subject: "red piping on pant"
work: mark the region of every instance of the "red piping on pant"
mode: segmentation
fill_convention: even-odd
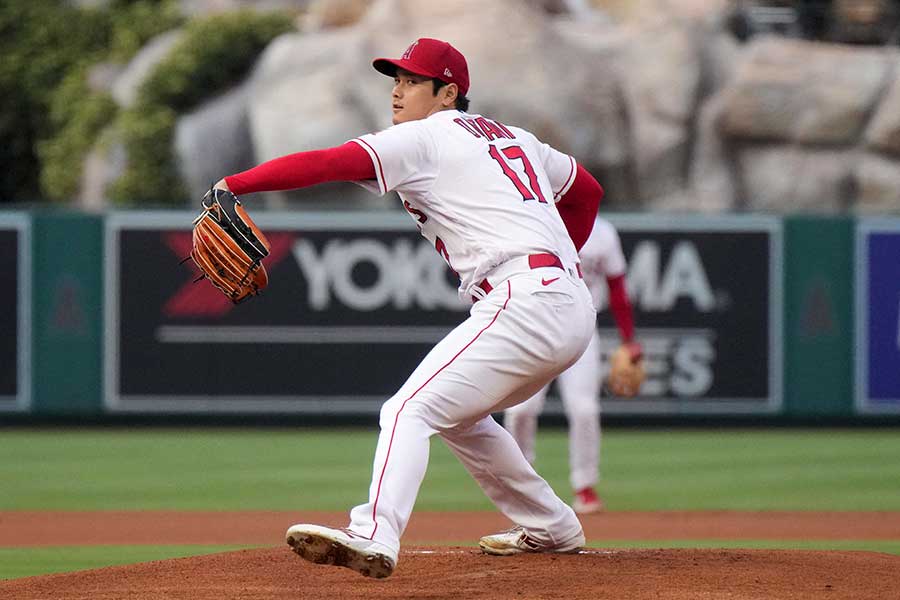
[[[408,402],[440,373],[451,364],[489,328],[494,324],[502,311],[505,310],[508,303],[511,298],[511,282],[507,279],[508,289],[508,297],[501,308],[497,312],[489,324],[476,334],[474,338],[461,349],[444,365],[431,376],[405,400],[396,414],[388,447],[379,481],[373,506],[372,520],[375,524],[372,534],[368,539],[373,540],[378,528],[378,522],[376,517],[378,500],[380,496],[380,492],[383,479],[389,459],[400,414]]]

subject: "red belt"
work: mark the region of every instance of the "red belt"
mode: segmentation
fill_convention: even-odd
[[[554,267],[565,270],[563,264],[559,257],[550,253],[540,253],[528,255],[528,264],[530,269],[534,269],[546,267]],[[476,285],[483,290],[488,295],[493,289],[493,287],[486,278]],[[580,264],[576,263],[577,274],[579,278],[583,278],[580,266]],[[472,295],[473,302],[476,302],[480,299]]]
[[[563,269],[563,265],[560,259],[556,255],[548,253],[532,254],[528,256],[528,261],[530,269],[534,269],[544,267],[555,267]]]

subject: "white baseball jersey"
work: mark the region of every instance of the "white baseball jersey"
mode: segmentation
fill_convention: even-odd
[[[430,241],[460,278],[460,296],[465,299],[473,295],[473,287],[497,266],[514,257],[542,253],[556,254],[567,266],[578,262],[577,253],[554,204],[569,188],[577,175],[575,159],[540,142],[529,132],[481,116],[445,109],[424,119],[399,124],[377,133],[353,139],[369,153],[376,167],[377,181],[356,182],[379,195],[395,190],[424,237]]]

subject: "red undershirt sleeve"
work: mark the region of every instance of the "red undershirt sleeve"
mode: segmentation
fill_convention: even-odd
[[[593,176],[579,164],[575,179],[570,188],[557,203],[557,208],[569,234],[579,252],[590,235],[598,210],[600,201],[604,194],[603,189]]]
[[[608,277],[607,282],[609,290],[609,304],[611,312],[619,330],[622,341],[625,343],[632,341],[634,334],[634,323],[632,307],[626,292],[625,281],[625,274],[614,277]]]
[[[359,181],[376,178],[375,168],[367,152],[353,141],[337,147],[291,154],[268,161],[246,171],[225,178],[228,187],[234,194],[239,195],[257,192],[297,189],[331,181]]]

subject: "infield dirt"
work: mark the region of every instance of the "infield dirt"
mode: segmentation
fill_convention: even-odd
[[[347,516],[342,513],[238,512],[224,513],[138,512],[82,513],[0,512],[0,539],[4,546],[53,546],[104,544],[261,544],[264,548],[68,573],[0,581],[0,597],[25,600],[54,598],[104,600],[184,599],[195,600],[248,599],[440,598],[547,599],[647,598],[675,600],[720,598],[739,599],[879,599],[896,597],[899,556],[870,552],[716,549],[635,549],[589,548],[577,555],[528,555],[492,557],[456,543],[474,543],[478,537],[510,525],[496,513],[415,513],[406,534],[397,571],[388,580],[368,580],[348,570],[303,562],[281,543],[285,528],[296,521],[342,526]],[[900,512],[855,513],[767,512],[628,513],[608,512],[582,518],[589,541],[602,546],[602,540],[753,539],[900,539]]]

